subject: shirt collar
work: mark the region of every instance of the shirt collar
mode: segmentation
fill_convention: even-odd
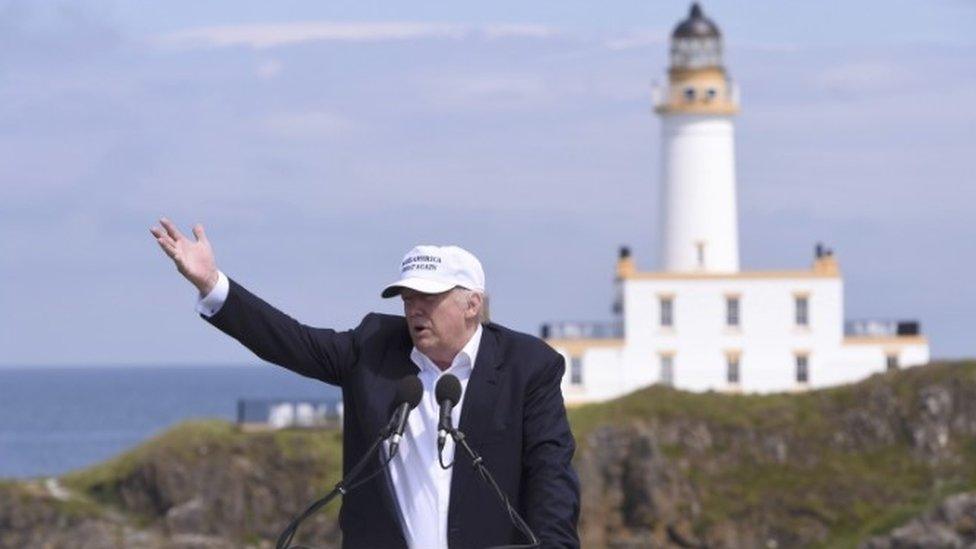
[[[480,346],[481,338],[483,331],[482,327],[479,323],[475,332],[458,354],[453,359],[451,365],[444,373],[451,372],[456,374],[460,370],[472,370],[476,360]],[[410,356],[414,364],[418,366],[421,371],[430,370],[438,374],[442,373],[440,369],[431,359],[421,352],[414,346]]]

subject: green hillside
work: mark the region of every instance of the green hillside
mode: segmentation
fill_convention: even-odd
[[[956,492],[976,491],[976,361],[937,364],[879,375],[854,385],[796,394],[746,395],[687,393],[663,387],[650,387],[613,401],[571,409],[570,420],[579,445],[575,462],[584,492],[581,528],[585,547],[709,546],[714,547],[853,547],[874,535],[884,533]],[[79,540],[154,547],[190,539],[208,548],[254,546],[273,539],[287,520],[340,479],[341,432],[289,430],[246,434],[223,420],[186,422],[107,462],[61,477],[59,494],[42,481],[0,483],[0,547],[32,542],[66,546]],[[320,548],[337,545],[336,504],[303,527],[302,536]]]
[[[690,542],[729,546],[733,540],[794,545],[852,546],[871,535],[885,532],[952,493],[976,489],[976,361],[935,364],[876,376],[857,384],[805,393],[764,395],[694,394],[654,386],[617,400],[570,410],[571,421],[580,446],[576,462],[591,506],[582,524],[591,542],[609,543],[626,539],[672,541],[675,536]],[[613,476],[614,468],[648,469],[647,461],[662,471],[659,486],[648,486],[622,473]],[[613,453],[604,449],[623,440],[630,450]],[[616,514],[605,494],[620,491]]]

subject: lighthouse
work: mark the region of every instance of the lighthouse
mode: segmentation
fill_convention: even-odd
[[[656,93],[655,110],[661,119],[660,241],[659,258],[661,270],[671,272],[736,273],[739,269],[733,118],[738,110],[737,94],[723,65],[721,33],[716,25],[704,15],[700,6],[694,2],[688,16],[676,26],[671,36],[668,85]]]
[[[879,372],[927,363],[930,348],[917,320],[844,319],[844,286],[839,260],[832,249],[817,243],[809,267],[767,270],[739,268],[733,121],[738,109],[737,94],[723,65],[721,33],[696,2],[671,35],[668,85],[656,90],[655,109],[661,120],[661,149],[659,269],[641,272],[628,247],[621,248],[616,266],[614,318],[607,322],[556,322],[543,325],[542,336],[563,356],[567,366],[562,385],[563,397],[571,404],[613,399],[654,382],[693,391],[762,392],[799,391],[851,382]]]

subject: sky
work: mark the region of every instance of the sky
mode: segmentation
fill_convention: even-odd
[[[239,344],[218,334],[194,313],[195,292],[158,248],[147,230],[164,214],[184,228],[203,222],[224,272],[304,323],[351,328],[369,311],[398,312],[399,302],[379,299],[379,289],[396,278],[401,256],[416,243],[460,243],[483,259],[495,320],[533,334],[545,320],[608,320],[617,247],[629,245],[641,270],[656,269],[660,128],[651,108],[651,86],[665,79],[668,35],[689,8],[684,1],[495,2],[83,1],[0,1],[0,367],[46,365],[225,364],[255,361]],[[744,270],[809,268],[818,240],[835,249],[844,275],[846,318],[920,319],[935,358],[976,357],[976,293],[970,288],[976,261],[975,187],[970,166],[976,153],[976,5],[968,1],[715,1],[702,3],[725,37],[725,65],[741,91],[742,111],[735,120],[741,263]]]

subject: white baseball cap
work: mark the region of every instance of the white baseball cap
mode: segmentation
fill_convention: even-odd
[[[421,245],[413,248],[404,257],[400,266],[400,279],[386,287],[381,294],[383,298],[395,297],[404,288],[409,288],[422,293],[433,294],[445,292],[457,286],[483,292],[485,287],[485,276],[481,263],[473,254],[457,246],[443,246]]]

